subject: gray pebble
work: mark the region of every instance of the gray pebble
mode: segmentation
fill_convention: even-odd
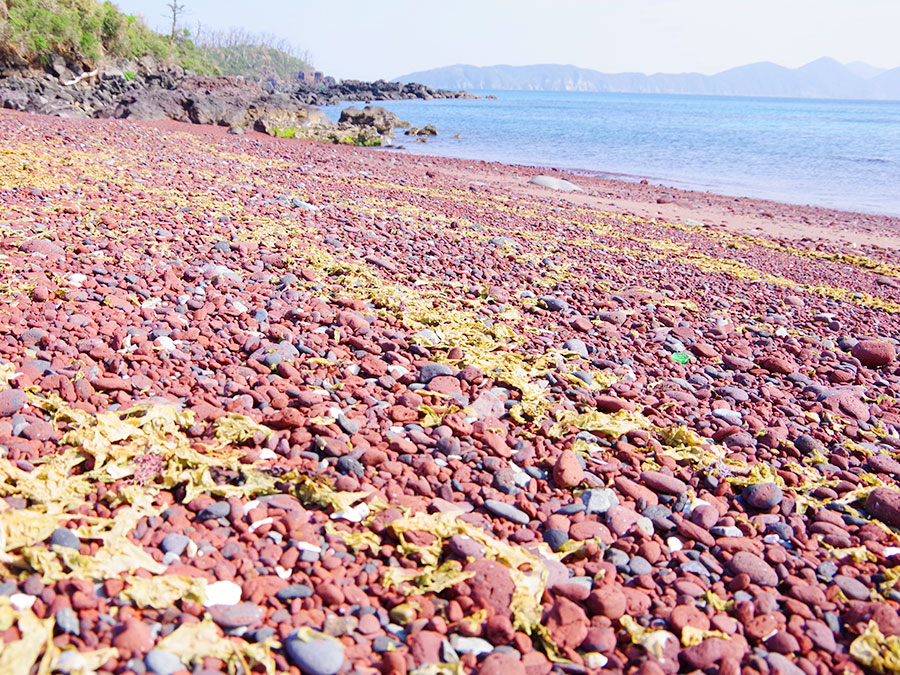
[[[144,662],[147,670],[158,675],[171,675],[185,667],[180,658],[173,653],[160,649],[153,649],[147,653]]]
[[[613,563],[617,570],[621,572],[629,572],[630,568],[629,564],[630,560],[629,556],[622,550],[615,548],[609,548],[606,552],[605,557],[609,562]]]
[[[505,518],[511,521],[522,525],[526,525],[530,519],[527,514],[515,507],[509,504],[495,500],[487,499],[484,503],[485,508],[494,515]]]
[[[359,432],[359,427],[358,423],[342,414],[337,417],[336,424],[346,433],[351,436]]]
[[[336,675],[344,665],[344,648],[340,642],[327,636],[312,636],[305,640],[300,638],[295,630],[284,642],[284,648],[290,661],[295,665],[306,675]]]
[[[167,554],[171,553],[177,556],[182,555],[190,542],[190,538],[182,534],[174,533],[170,533],[164,537],[160,545],[160,549]]]
[[[78,537],[70,530],[66,528],[58,528],[51,533],[50,541],[51,545],[55,545],[75,549],[76,551],[80,549],[80,543]]]
[[[307,598],[313,595],[313,589],[309,586],[305,584],[293,584],[283,588],[276,592],[276,599],[283,601],[288,601],[297,598]]]
[[[819,579],[825,582],[831,582],[838,570],[838,565],[833,561],[829,560],[819,564],[816,570],[816,574]]]
[[[615,492],[609,488],[587,489],[581,496],[583,503],[588,514],[605,514],[611,507],[619,505],[619,500]]]
[[[629,562],[629,568],[632,574],[639,576],[642,575],[651,574],[653,570],[653,566],[642,556],[633,556]]]
[[[585,359],[589,358],[587,346],[581,339],[570,339],[563,344],[563,348],[575,353]]]
[[[80,622],[74,610],[69,607],[63,607],[58,610],[55,615],[55,619],[56,625],[63,633],[73,635],[80,635]]]
[[[545,531],[543,536],[544,540],[555,553],[569,540],[568,534],[563,530],[556,528],[550,528]]]
[[[709,576],[709,571],[700,561],[687,561],[680,564],[680,568],[682,572],[704,576]]]
[[[384,653],[393,649],[400,647],[401,643],[385,635],[377,635],[372,642],[372,648],[375,653]]]
[[[568,309],[568,303],[563,299],[552,296],[545,296],[539,299],[543,303],[547,310],[554,312],[559,312]]]
[[[206,520],[226,517],[230,514],[231,506],[226,501],[219,501],[203,509],[198,515],[200,520]]]
[[[743,532],[738,528],[734,526],[716,526],[709,529],[713,537],[744,537]]]
[[[447,365],[434,363],[427,363],[419,369],[418,380],[421,383],[426,384],[436,377],[441,376],[452,375],[456,374],[453,369]]]
[[[348,455],[344,455],[339,458],[337,462],[337,468],[341,473],[346,474],[352,473],[358,477],[364,476],[365,472],[364,466],[356,459]]]

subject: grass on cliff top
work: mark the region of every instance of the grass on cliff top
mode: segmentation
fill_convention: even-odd
[[[23,61],[34,66],[46,65],[55,54],[70,62],[91,69],[103,56],[136,59],[146,56],[173,62],[194,73],[205,75],[240,75],[256,79],[272,73],[288,81],[295,79],[300,71],[311,69],[306,59],[290,45],[272,36],[254,35],[238,30],[220,34],[208,33],[201,45],[194,42],[185,30],[174,39],[151,30],[140,18],[122,13],[111,1],[85,0],[0,0],[0,59],[12,62]]]
[[[55,55],[89,68],[104,56],[120,57],[132,59],[149,56],[162,60],[172,60],[186,69],[202,74],[219,74],[215,65],[187,37],[173,40],[150,29],[139,18],[121,13],[110,1],[101,3],[96,0],[0,0],[0,55],[13,56],[33,65],[46,64]]]
[[[263,44],[248,43],[229,46],[201,46],[202,53],[224,75],[239,75],[259,79],[272,72],[283,80],[291,81],[297,78],[299,72],[310,68],[307,62],[280,49]]]

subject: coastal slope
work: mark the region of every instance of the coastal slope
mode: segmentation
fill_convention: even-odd
[[[549,674],[557,662],[569,672],[861,672],[880,668],[900,632],[896,582],[900,432],[900,275],[895,220],[654,188],[525,167],[418,157],[185,124],[62,119],[2,111],[0,115],[0,473],[0,660],[13,671],[177,672],[186,668],[334,675],[346,671]],[[582,191],[555,192],[562,178]]]

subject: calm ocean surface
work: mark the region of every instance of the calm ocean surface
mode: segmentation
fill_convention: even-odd
[[[440,135],[426,144],[407,142],[401,131],[395,141],[411,153],[585,170],[630,179],[646,178],[653,183],[724,194],[900,216],[900,102],[848,101],[627,94],[492,91],[499,99],[378,102],[415,125],[435,124]],[[356,103],[324,109],[335,120],[340,109]]]

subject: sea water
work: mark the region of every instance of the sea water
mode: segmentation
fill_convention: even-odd
[[[628,180],[639,179],[673,187],[873,213],[900,216],[900,102],[790,99],[603,93],[498,91],[474,93],[495,95],[497,99],[412,101],[377,102],[414,125],[434,124],[440,135],[424,144],[413,142],[398,129],[395,144],[406,146],[403,152],[588,171]],[[348,104],[324,109],[335,120],[343,107],[362,104]]]

